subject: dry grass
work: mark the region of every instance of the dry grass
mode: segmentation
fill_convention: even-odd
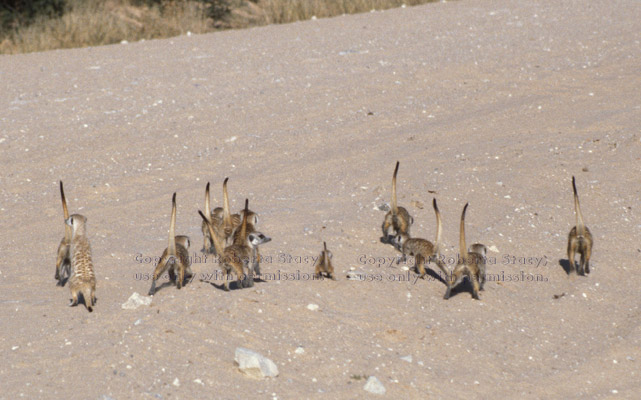
[[[262,11],[262,24],[276,24],[292,22],[302,20],[307,20],[313,17],[322,18],[335,16],[345,14],[351,14],[392,8],[404,5],[410,6],[432,2],[436,0],[259,0],[257,4],[258,8]]]
[[[72,0],[66,13],[60,18],[49,19],[43,18],[28,26],[19,28],[7,34],[0,42],[0,53],[16,53],[40,51],[53,49],[102,45],[121,42],[123,40],[134,41],[145,39],[176,36],[187,32],[202,33],[210,30],[210,25],[200,4],[193,2],[168,2],[162,7],[133,7],[125,0],[104,1],[100,0]]]
[[[0,36],[0,53],[12,54],[64,48],[94,46],[129,41],[176,36],[190,31],[194,33],[203,33],[218,29],[243,28],[258,25],[286,23],[315,17],[319,18],[398,7],[404,4],[409,6],[431,2],[436,0],[260,0],[253,2],[242,0],[228,0],[232,11],[228,18],[222,21],[213,21],[207,18],[203,4],[193,0],[167,0],[162,6],[133,6],[129,0],[69,0],[68,10],[62,17],[50,19],[43,18],[28,26],[21,27]]]

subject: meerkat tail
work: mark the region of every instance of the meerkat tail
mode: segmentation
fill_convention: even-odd
[[[328,262],[329,264],[327,249],[326,242],[323,242],[324,246],[323,259],[323,266],[325,269],[326,272],[328,269]]]
[[[223,184],[223,220],[225,224],[225,225],[230,226],[231,224],[231,217],[229,205],[229,200],[227,187],[228,177],[226,177]]]
[[[398,213],[397,198],[397,194],[396,185],[397,175],[400,163],[397,161],[395,169],[393,176],[392,185],[392,202],[391,207],[393,215],[395,215]]]
[[[176,255],[175,227],[176,221],[176,193],[174,192],[172,199],[172,207],[170,227],[169,231],[168,246],[168,255]]]
[[[224,249],[223,245],[218,237],[215,233],[211,224],[205,215],[202,211],[198,210],[198,212],[201,217],[205,222],[208,229],[213,242],[216,253],[218,257],[222,257]]]
[[[467,249],[465,241],[465,218],[466,210],[468,206],[467,202],[463,210],[461,215],[460,230],[460,255],[463,259],[467,259]]]
[[[585,236],[585,227],[582,214],[580,208],[579,200],[577,191],[575,183],[575,178],[573,175],[572,181],[574,196],[575,210],[576,218],[576,222],[577,236]]]
[[[61,180],[60,183],[60,192],[62,201],[63,213],[65,221],[69,218],[69,214],[68,209],[66,198],[64,192],[63,186],[63,182]],[[69,242],[71,241],[72,231],[72,227],[65,223],[65,239]]]
[[[440,212],[438,208],[436,199],[434,197],[433,202],[433,207],[435,211],[436,219],[436,228],[435,249],[434,254],[439,254],[440,252],[440,242],[442,235],[442,224]]]
[[[211,212],[210,203],[210,183],[208,182],[206,186],[205,199],[205,213],[207,216],[211,215],[210,214]],[[208,221],[209,219],[209,217],[208,217]]]
[[[93,311],[93,301],[92,290],[89,284],[83,284],[83,285],[81,289],[82,296],[83,294],[84,301],[88,311],[91,312]]]
[[[245,207],[243,213],[241,228],[241,232],[240,237],[244,238],[246,237],[248,209],[248,199],[245,199]]]

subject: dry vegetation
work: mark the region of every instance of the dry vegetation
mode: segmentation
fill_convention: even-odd
[[[431,2],[435,0],[259,0],[255,1],[235,0],[222,0],[229,8],[230,12],[220,19],[214,20],[208,16],[205,3],[195,1],[165,1],[157,5],[137,5],[131,0],[68,0],[66,13],[60,18],[39,18],[35,23],[25,26],[19,26],[7,32],[0,32],[0,53],[8,54],[41,51],[62,48],[93,46],[129,41],[176,36],[187,32],[202,33],[223,29],[236,29],[259,25],[292,22],[316,17],[320,18],[396,7],[403,5],[415,5]]]

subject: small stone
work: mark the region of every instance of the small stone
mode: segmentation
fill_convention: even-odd
[[[195,379],[193,382],[204,386],[204,384],[201,379]]]
[[[401,360],[411,363],[412,363],[413,359],[411,355],[407,355],[409,356],[401,357]]]
[[[181,386],[180,385],[180,382],[178,378],[175,378],[172,384],[177,387]]]
[[[308,303],[307,309],[311,311],[317,311],[319,308],[320,307],[316,304],[310,303],[309,305]]]
[[[152,297],[148,296],[142,296],[135,291],[126,302],[121,305],[122,309],[129,309],[131,310],[136,309],[142,305],[150,305],[152,301]]]
[[[236,348],[235,353],[235,361],[238,365],[240,371],[253,378],[258,379],[269,377],[276,377],[279,373],[278,369],[274,362],[258,353],[248,349],[242,348]]]
[[[365,280],[365,273],[360,271],[349,271],[347,274],[347,279],[349,280],[353,280],[360,281]]]
[[[303,354],[305,352],[304,348],[300,347],[297,347],[295,351],[296,354]]]
[[[370,376],[367,381],[363,388],[364,390],[373,394],[384,395],[386,392],[386,390],[382,383],[381,383],[379,379],[374,376]]]

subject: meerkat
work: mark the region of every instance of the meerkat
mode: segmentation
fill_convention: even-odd
[[[322,278],[324,273],[329,279],[336,280],[334,272],[334,268],[331,262],[333,256],[332,252],[327,249],[326,242],[323,242],[324,248],[321,252],[319,257],[314,266],[315,272],[315,276],[318,278]]]
[[[459,284],[466,275],[471,282],[472,286],[472,295],[474,299],[479,299],[479,292],[481,289],[481,282],[484,281],[484,263],[480,262],[478,254],[474,253],[468,253],[465,240],[465,226],[464,228],[465,215],[468,205],[466,202],[461,215],[460,230],[460,259],[452,272],[448,278],[448,286],[443,299],[449,299],[452,288]]]
[[[382,228],[383,230],[383,239],[389,242],[389,238],[388,234],[390,227],[394,230],[396,235],[403,234],[409,235],[410,226],[413,224],[413,219],[406,209],[397,205],[397,192],[396,187],[397,175],[400,163],[397,161],[392,180],[392,193],[391,210],[386,214]]]
[[[75,306],[78,302],[78,294],[81,293],[83,297],[85,305],[88,311],[92,313],[95,300],[95,296],[96,280],[93,268],[90,243],[86,235],[86,217],[79,214],[74,214],[66,219],[66,224],[72,228],[72,236],[70,244],[71,264],[71,274],[69,280],[69,285],[72,297],[69,306]]]
[[[207,220],[204,214],[199,210],[200,215],[204,221],[207,221],[207,225],[214,242],[216,248],[216,252],[220,257],[219,261],[223,272],[226,276],[224,284],[224,290],[229,291],[229,278],[232,270],[236,273],[239,287],[249,287],[253,286],[253,269],[250,265],[250,261],[255,255],[254,251],[256,247],[271,240],[272,239],[259,232],[255,232],[245,235],[247,228],[248,200],[246,199],[243,214],[240,237],[246,237],[246,241],[236,243],[223,248],[223,243],[218,235],[216,235],[212,226]],[[249,271],[245,276],[245,269]]]
[[[65,271],[67,278],[70,274],[70,266],[71,262],[69,249],[72,235],[72,227],[67,224],[66,221],[69,217],[68,209],[62,181],[60,181],[60,189],[65,225],[65,234],[60,243],[57,251],[57,255],[55,277],[58,286],[62,286],[65,278]]]
[[[255,233],[259,235],[264,235],[256,230],[256,226],[258,222],[258,215],[251,210],[247,210],[246,214],[247,218],[246,226],[244,235],[242,232],[242,224],[233,231],[232,238],[232,244],[241,244],[246,242],[247,238],[250,234]],[[257,275],[261,275],[260,270],[260,263],[261,259],[260,252],[258,247],[254,247],[252,251],[252,266],[253,272]]]
[[[572,181],[576,219],[576,226],[571,229],[568,238],[568,260],[570,264],[570,271],[576,270],[575,257],[577,251],[581,256],[579,266],[577,272],[581,275],[590,274],[589,262],[591,254],[593,242],[593,238],[591,233],[587,226],[585,226],[582,214],[580,207],[578,195],[575,183],[575,179],[573,175]]]
[[[188,249],[190,245],[189,237],[181,235],[175,236],[176,214],[176,193],[174,193],[172,199],[172,208],[170,225],[168,242],[168,246],[162,254],[160,260],[156,266],[153,274],[151,287],[148,294],[154,296],[156,289],[156,282],[163,273],[168,270],[170,280],[175,283],[178,289],[182,288],[185,276],[189,277],[193,275],[191,271]]]
[[[473,243],[468,250],[468,256],[472,257],[474,255],[477,259],[477,263],[479,267],[480,271],[479,282],[479,287],[481,291],[484,291],[484,284],[486,280],[486,274],[487,252],[488,250],[486,246],[480,243]]]
[[[406,260],[407,255],[415,257],[415,268],[420,277],[424,278],[426,274],[424,264],[432,261],[440,268],[444,275],[444,279],[447,279],[449,272],[438,257],[440,253],[440,239],[442,235],[442,226],[440,213],[437,204],[436,199],[433,199],[433,206],[436,217],[436,235],[434,244],[425,239],[419,238],[410,238],[407,233],[398,234],[394,239],[394,243],[398,250],[402,252],[402,260]],[[401,258],[398,258],[397,263],[401,261]]]
[[[210,209],[210,183],[208,182],[206,186],[205,197],[205,209],[210,210],[208,214],[204,214],[209,217],[208,221],[216,227],[220,225],[223,218],[224,211],[223,207],[217,207],[213,209]],[[210,236],[209,231],[204,221],[203,222],[201,228],[203,235],[204,240],[203,247],[202,251],[206,253],[212,253],[214,250],[213,242]]]
[[[228,179],[230,178],[226,177],[223,183],[223,211],[222,218],[220,222],[219,230],[221,233],[224,242],[226,243],[233,233],[236,228],[241,225],[241,214],[230,214],[229,199],[227,185]]]

